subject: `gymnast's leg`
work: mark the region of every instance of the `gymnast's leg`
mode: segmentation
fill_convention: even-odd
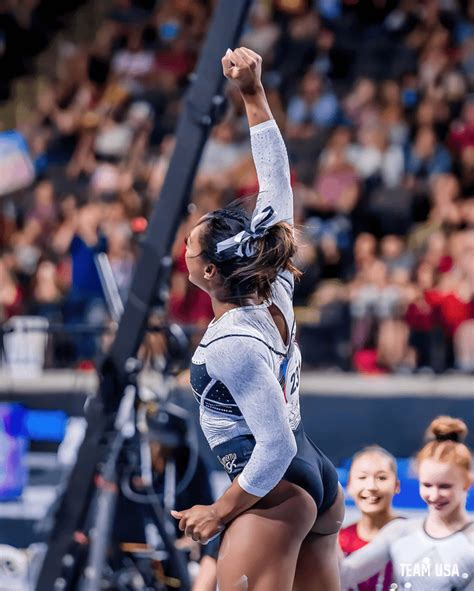
[[[337,497],[332,506],[319,516],[310,532],[301,545],[297,563],[293,591],[341,591],[339,568],[338,532],[342,524],[344,516],[344,495],[342,487],[339,485]]]
[[[220,591],[291,591],[293,583],[296,565],[301,544],[314,524],[317,513],[316,506],[311,496],[301,488],[286,481],[281,481],[277,486],[252,508],[236,518],[227,528],[222,541],[217,564],[217,577]]]

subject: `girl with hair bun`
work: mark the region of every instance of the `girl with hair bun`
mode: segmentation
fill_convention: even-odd
[[[240,48],[226,53],[222,60],[224,75],[239,88],[249,121],[252,153],[258,176],[259,190],[255,211],[250,217],[239,206],[220,209],[202,217],[187,238],[186,259],[190,281],[210,295],[215,315],[193,357],[191,367],[191,387],[200,406],[200,423],[207,440],[232,481],[226,492],[212,506],[196,506],[173,514],[186,534],[203,543],[223,532],[217,566],[219,591],[338,591],[340,587],[337,553],[337,533],[343,521],[344,498],[334,466],[305,434],[300,416],[299,393],[301,357],[295,338],[295,323],[292,302],[295,277],[299,275],[291,260],[296,250],[293,223],[293,200],[288,159],[283,139],[270,111],[261,82],[261,57],[249,49]]]
[[[394,581],[392,589],[409,589],[413,591],[433,591],[474,590],[474,522],[466,511],[467,494],[474,481],[472,467],[473,455],[463,441],[469,431],[462,420],[442,415],[433,421],[426,432],[427,443],[416,455],[415,460],[421,496],[428,506],[428,512],[425,517],[405,520],[396,520],[385,526],[374,540],[342,561],[342,579],[344,588],[352,587],[376,573],[389,560],[393,563]]]

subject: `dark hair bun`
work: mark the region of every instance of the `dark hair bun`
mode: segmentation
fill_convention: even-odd
[[[463,420],[447,416],[440,416],[434,419],[427,430],[426,434],[428,439],[434,439],[438,441],[449,441],[460,442],[464,440],[468,433],[468,429]]]

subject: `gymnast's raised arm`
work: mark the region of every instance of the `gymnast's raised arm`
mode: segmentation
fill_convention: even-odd
[[[268,227],[278,222],[283,221],[293,225],[293,195],[290,182],[290,172],[287,152],[283,139],[269,107],[261,80],[261,67],[262,59],[258,54],[246,48],[239,48],[232,51],[228,50],[222,61],[224,75],[239,88],[243,99],[250,128],[252,153],[257,172],[259,184],[259,192],[256,209],[253,218],[266,211],[268,219],[265,223]],[[274,212],[269,216],[269,206]]]

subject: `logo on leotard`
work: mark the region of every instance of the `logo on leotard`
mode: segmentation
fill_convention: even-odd
[[[235,463],[237,458],[237,454],[235,453],[230,453],[221,458],[222,457],[218,457],[219,462],[223,465],[224,469],[230,474],[231,474],[235,466]]]

